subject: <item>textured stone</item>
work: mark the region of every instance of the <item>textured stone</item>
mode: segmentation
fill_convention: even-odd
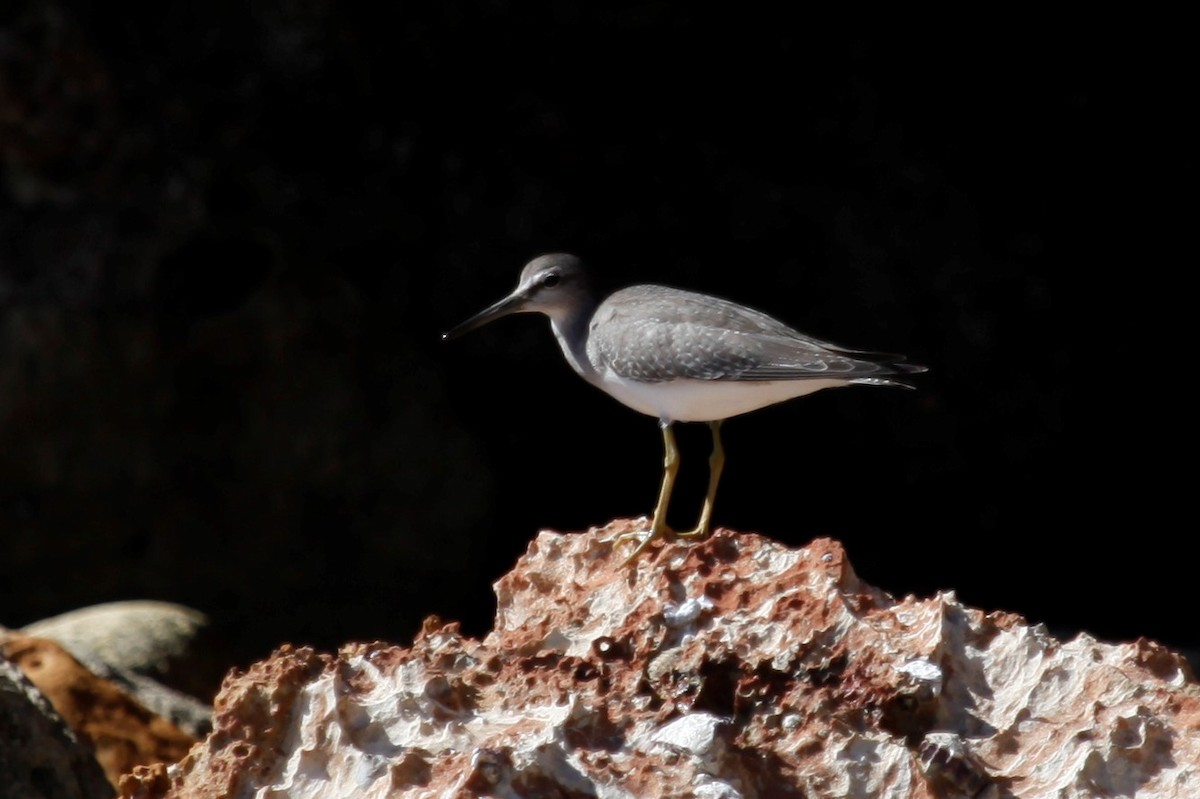
[[[56,642],[10,633],[0,645],[0,654],[15,664],[48,700],[71,729],[89,748],[113,787],[117,786],[120,776],[138,765],[177,761],[187,753],[193,739],[166,720],[154,714],[113,684],[91,673]]]
[[[0,655],[0,799],[27,799],[31,797],[53,797],[57,799],[107,799],[114,794],[90,747],[75,736],[47,700],[12,662]]]
[[[858,580],[839,544],[822,538],[792,550],[755,535],[720,530],[703,543],[664,545],[631,569],[623,567],[613,542],[639,523],[622,521],[575,535],[541,532],[513,571],[497,582],[498,609],[494,629],[482,642],[462,636],[456,625],[430,619],[410,647],[351,643],[332,656],[290,646],[226,681],[215,706],[215,732],[174,769],[137,772],[121,786],[128,797],[377,797],[862,797],[1071,797],[1116,796],[1194,797],[1200,794],[1200,689],[1183,658],[1147,640],[1112,646],[1083,635],[1062,642],[1016,615],[965,608],[951,593],[897,600]]]
[[[210,730],[211,700],[230,661],[228,651],[213,631],[209,619],[199,611],[176,604],[154,601],[126,601],[95,605],[49,618],[21,628],[25,634],[57,641],[92,672],[114,682],[147,707],[198,738]]]

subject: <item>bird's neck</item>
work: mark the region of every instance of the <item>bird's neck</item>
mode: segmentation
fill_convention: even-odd
[[[551,316],[552,329],[566,359],[576,372],[590,382],[599,378],[587,357],[587,343],[590,321],[595,309],[595,303],[591,303],[585,307],[577,309],[573,313]]]

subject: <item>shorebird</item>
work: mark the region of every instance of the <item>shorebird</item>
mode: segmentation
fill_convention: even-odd
[[[661,285],[643,284],[628,286],[604,297],[596,295],[585,263],[573,255],[558,253],[539,256],[524,266],[517,287],[512,293],[443,334],[448,341],[510,314],[529,312],[546,314],[567,362],[580,376],[630,408],[658,419],[665,451],[662,482],[649,527],[625,562],[631,562],[658,538],[702,538],[709,533],[718,483],[725,462],[719,429],[723,420],[823,389],[851,385],[914,387],[899,378],[927,370],[923,366],[907,363],[902,355],[851,349],[805,335],[766,314],[719,297]],[[707,492],[696,528],[677,532],[666,525],[667,510],[679,466],[679,456],[672,428],[673,422],[708,422],[713,441]]]

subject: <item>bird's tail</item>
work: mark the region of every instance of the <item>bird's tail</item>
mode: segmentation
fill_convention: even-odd
[[[880,370],[868,376],[859,377],[852,381],[857,384],[866,385],[894,386],[912,390],[916,388],[914,384],[898,377],[928,372],[928,368],[922,365],[907,362],[906,356],[890,353],[861,352],[856,353],[856,357],[874,362]]]

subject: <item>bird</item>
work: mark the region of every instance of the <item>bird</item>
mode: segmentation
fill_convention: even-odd
[[[624,563],[632,563],[653,541],[666,538],[701,539],[709,534],[718,483],[726,461],[720,431],[724,420],[824,389],[852,385],[915,387],[903,378],[928,370],[898,354],[852,349],[809,336],[762,312],[717,296],[659,284],[636,284],[602,296],[596,291],[590,270],[580,258],[566,253],[550,253],[533,258],[523,267],[516,290],[442,334],[443,341],[455,339],[497,319],[520,312],[545,314],[569,366],[581,377],[631,409],[656,418],[663,436],[664,464],[660,489],[647,531],[629,536],[639,543]],[[668,526],[666,516],[680,461],[672,425],[677,422],[706,422],[712,435],[708,488],[696,527],[676,532]]]

